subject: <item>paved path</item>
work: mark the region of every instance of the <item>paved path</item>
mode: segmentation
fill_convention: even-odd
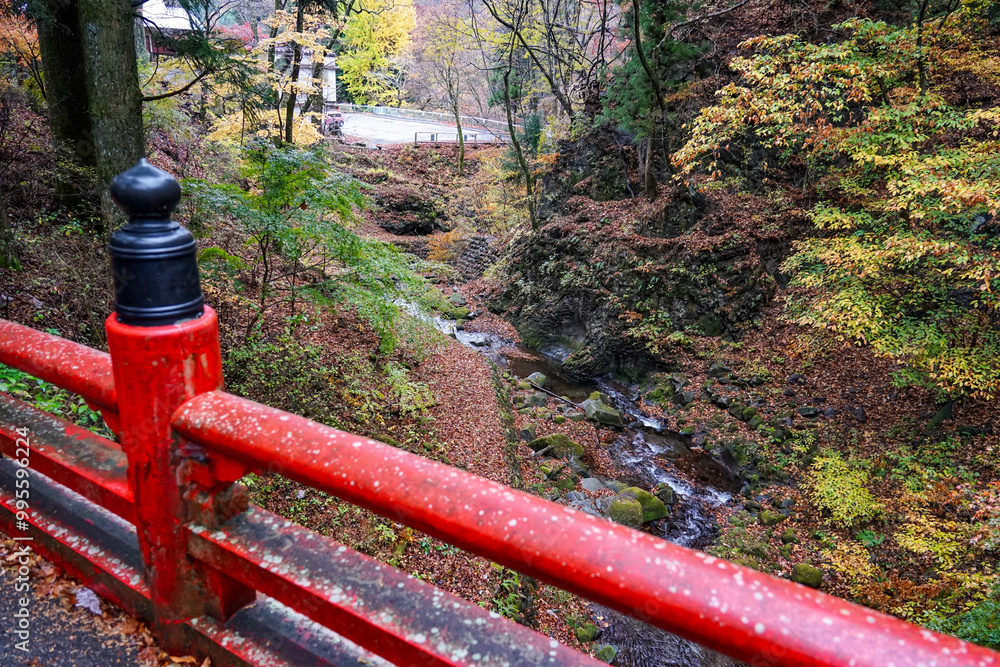
[[[454,141],[457,128],[453,125],[395,117],[356,113],[352,114],[344,114],[345,120],[342,133],[350,138],[360,139],[371,145],[377,145],[414,142],[414,133],[424,133],[420,136],[426,140],[428,137],[427,133],[440,133],[447,136],[442,139]],[[492,143],[495,139],[494,135],[485,129],[468,129],[463,127],[463,132],[467,135],[475,134],[478,143]]]

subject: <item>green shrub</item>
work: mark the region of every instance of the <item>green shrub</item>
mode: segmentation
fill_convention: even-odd
[[[869,480],[869,474],[856,463],[853,465],[844,461],[838,453],[827,451],[817,457],[808,475],[812,488],[811,492],[813,501],[821,508],[828,511],[832,521],[849,527],[872,520],[881,514],[884,506],[875,499],[865,486]]]

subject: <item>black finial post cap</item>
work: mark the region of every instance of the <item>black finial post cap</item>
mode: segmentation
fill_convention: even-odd
[[[109,187],[113,200],[129,217],[129,223],[113,233],[109,244],[115,288],[115,311],[120,322],[135,326],[158,326],[172,324],[201,316],[205,307],[199,281],[195,241],[190,232],[168,217],[180,201],[181,187],[170,174],[151,165],[143,158],[136,166],[116,176]]]
[[[141,158],[134,167],[116,176],[110,184],[110,193],[115,203],[133,220],[147,218],[168,218],[181,199],[181,188],[176,179],[167,172],[150,164],[145,158]]]

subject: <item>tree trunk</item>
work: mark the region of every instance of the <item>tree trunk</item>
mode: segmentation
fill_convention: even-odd
[[[71,195],[69,205],[88,198],[99,203],[101,224],[94,226],[95,231],[110,231],[118,218],[107,188],[114,176],[135,164],[144,152],[141,106],[136,57],[134,20],[130,0],[43,0],[39,5],[39,39],[46,84],[50,123],[56,143],[69,149],[79,165],[96,170],[97,192],[72,194],[76,184],[68,183],[61,188]]]
[[[14,248],[14,237],[13,230],[10,224],[5,197],[0,193],[0,268],[6,268],[16,270],[20,269],[20,264]]]
[[[504,94],[506,115],[512,144],[525,181],[527,204],[531,229],[537,232],[538,224],[535,210],[533,190],[533,179],[531,171],[524,157],[522,149],[516,135],[516,128],[513,121],[509,91],[509,77],[511,70],[511,64],[508,58],[508,66],[504,74]]]
[[[649,136],[645,141],[646,147],[646,153],[644,161],[644,192],[650,201],[654,201],[658,195],[658,188],[655,173],[655,166],[653,142],[653,136]]]
[[[142,118],[142,95],[139,87],[134,37],[134,21],[130,0],[78,0],[81,32],[83,36],[84,56],[86,68],[87,107],[91,115],[91,125],[97,157],[97,173],[101,196],[101,214],[105,232],[110,232],[122,218],[112,203],[108,187],[114,176],[135,165],[145,152]]]
[[[285,122],[285,141],[288,145],[293,143],[293,131],[294,109],[297,102],[297,95],[296,88],[298,81],[300,70],[300,62],[302,54],[302,46],[298,41],[294,42],[292,68],[291,72],[289,93],[286,107]],[[301,33],[304,29],[304,12],[305,4],[303,0],[299,0],[297,9],[296,28],[296,32]]]
[[[58,151],[70,157],[70,162],[83,169],[97,168],[96,156],[86,100],[85,66],[83,54],[83,45],[76,5],[57,0],[44,0],[36,5],[36,20],[45,86],[48,116],[54,142]],[[56,194],[62,203],[84,220],[99,209],[99,192],[91,189],[80,174],[61,172],[56,184]]]
[[[456,100],[453,107],[453,112],[455,116],[457,129],[457,138],[459,150],[458,175],[460,177],[464,176],[465,147],[463,131],[462,129],[460,111]]]

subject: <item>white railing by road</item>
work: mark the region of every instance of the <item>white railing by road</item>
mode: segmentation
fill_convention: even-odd
[[[425,111],[416,109],[339,103],[341,111],[351,113],[364,113],[408,118],[438,122],[453,123],[455,116],[449,113]],[[496,134],[509,134],[508,124],[504,121],[462,115],[460,118],[463,125],[476,126],[485,128]],[[518,130],[523,128],[519,125],[514,125]]]

